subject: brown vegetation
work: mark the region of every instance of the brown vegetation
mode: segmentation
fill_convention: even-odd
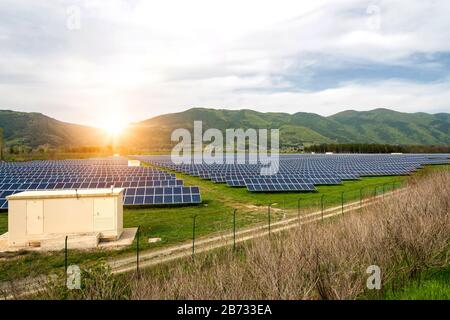
[[[403,286],[408,280],[419,277],[421,272],[430,268],[446,266],[449,262],[450,214],[450,171],[440,171],[411,181],[406,192],[385,200],[354,214],[325,223],[302,225],[295,230],[252,241],[242,245],[235,253],[229,248],[196,257],[194,261],[187,260],[166,266],[159,266],[144,272],[139,279],[129,274],[111,282],[116,291],[108,289],[108,281],[88,277],[84,290],[67,292],[65,298],[102,298],[105,291],[108,298],[157,299],[354,299],[362,297],[381,298],[386,290],[393,290]],[[382,274],[382,289],[369,292],[366,288],[367,268],[371,265],[380,266]],[[43,295],[55,298],[54,290]],[[112,280],[112,275],[102,275]],[[119,286],[116,281],[123,281]]]

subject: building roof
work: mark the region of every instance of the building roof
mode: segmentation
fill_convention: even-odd
[[[59,190],[48,190],[30,191],[26,191],[12,195],[5,198],[8,200],[38,199],[71,198],[99,197],[106,197],[117,196],[124,192],[124,188],[105,188],[103,189],[97,189]]]

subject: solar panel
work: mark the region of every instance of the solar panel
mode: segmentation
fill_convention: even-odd
[[[209,162],[199,163],[173,164],[168,156],[137,156],[139,160],[165,168],[210,180],[216,183],[225,183],[231,187],[246,187],[250,191],[279,191],[311,189],[310,185],[334,185],[341,184],[343,180],[356,180],[364,176],[371,176],[408,175],[427,164],[450,164],[450,154],[429,155],[425,154],[415,155],[362,154],[308,155],[291,154],[293,155],[279,155],[279,172],[271,178],[288,179],[286,180],[258,183],[251,180],[255,178],[261,179],[260,172],[264,165],[260,163],[250,163],[247,157],[240,157],[245,160],[242,164],[236,161],[229,163],[225,162],[213,164]],[[297,181],[289,180],[289,179],[303,179],[307,185],[303,185]]]
[[[183,204],[196,204],[202,202],[199,187],[171,187],[155,188],[147,187],[145,188],[137,188],[127,189],[124,202],[125,205],[150,205]]]
[[[148,167],[127,167],[128,162],[124,160],[98,159],[94,160],[72,160],[50,161],[33,161],[20,163],[12,162],[0,162],[0,209],[7,209],[8,205],[6,199],[8,195],[27,190],[50,190],[95,188],[108,188],[112,186],[119,188],[125,188],[124,205],[129,205],[178,204],[201,203],[201,197],[198,187],[188,187],[184,193],[171,194],[169,190],[179,190],[183,185],[183,180],[176,179],[175,174]],[[145,193],[158,189],[167,190],[165,194],[161,195],[153,193],[152,198]]]

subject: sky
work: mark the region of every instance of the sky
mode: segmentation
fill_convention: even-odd
[[[350,0],[341,1],[257,0],[179,0],[154,1],[136,0],[51,0],[1,0],[0,8],[0,109],[43,113],[60,120],[102,127],[111,121],[130,122],[139,121],[161,114],[183,111],[192,107],[239,109],[247,108],[263,112],[311,112],[328,116],[344,110],[369,110],[377,108],[388,108],[404,112],[450,112],[450,0],[376,0],[372,1]]]

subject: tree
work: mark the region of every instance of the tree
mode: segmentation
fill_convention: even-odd
[[[0,127],[0,161],[4,160],[3,159],[3,150],[4,146],[3,137],[3,128]]]

